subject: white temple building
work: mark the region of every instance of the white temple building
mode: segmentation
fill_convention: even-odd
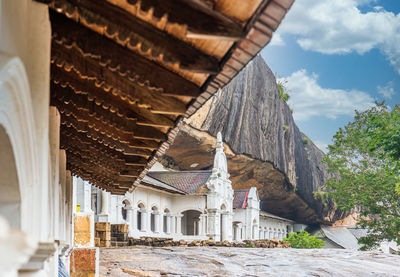
[[[176,240],[197,240],[212,239],[216,241],[236,241],[271,238],[281,239],[287,236],[293,229],[294,222],[288,219],[282,218],[260,210],[260,201],[255,187],[233,191],[227,167],[227,160],[224,152],[221,134],[218,132],[215,158],[212,170],[190,171],[180,171],[158,170],[162,168],[159,164],[151,169],[138,187],[122,196],[110,194],[93,188],[92,206],[95,213],[95,220],[102,222],[108,221],[112,224],[129,224],[129,236],[134,238],[145,237],[167,237]]]

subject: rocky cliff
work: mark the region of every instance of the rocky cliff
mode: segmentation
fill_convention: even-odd
[[[217,132],[221,131],[224,139],[228,160],[228,166],[232,182],[235,189],[257,186],[263,209],[270,212],[306,223],[331,222],[342,217],[341,212],[335,210],[332,204],[325,205],[319,200],[314,198],[313,192],[318,190],[324,183],[327,176],[325,165],[321,163],[323,152],[316,147],[312,141],[302,134],[294,122],[291,111],[286,102],[280,99],[275,77],[261,56],[257,56],[245,69],[234,78],[232,82],[214,96],[195,114],[184,123],[173,145],[167,152],[162,162],[166,166],[181,170],[194,170],[211,168],[213,161],[213,151]]]

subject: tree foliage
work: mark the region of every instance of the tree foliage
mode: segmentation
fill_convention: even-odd
[[[355,208],[360,209],[360,218],[359,227],[368,229],[367,236],[360,238],[359,242],[364,245],[364,249],[374,248],[383,240],[393,240],[400,244],[400,122],[400,107],[396,106],[392,111],[382,103],[377,103],[375,106],[363,112],[356,112],[354,120],[334,135],[333,144],[329,146],[329,151],[323,160],[328,164],[330,172],[335,173],[334,177],[330,178],[326,184],[326,191],[340,209],[350,211]]]
[[[292,248],[321,248],[323,247],[325,243],[323,240],[319,239],[314,236],[311,235],[307,232],[303,230],[302,231],[298,233],[292,232],[289,234],[289,238],[283,238],[283,241],[286,241],[290,243]]]

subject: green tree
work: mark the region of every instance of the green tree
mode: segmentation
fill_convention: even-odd
[[[321,248],[323,247],[325,243],[323,240],[319,239],[314,236],[311,235],[307,232],[303,230],[301,232],[297,233],[293,232],[289,234],[289,238],[283,238],[283,241],[289,242],[290,243],[292,248]]]
[[[383,240],[394,240],[400,245],[400,123],[400,107],[396,106],[392,111],[382,103],[377,103],[375,106],[363,112],[356,112],[354,120],[334,135],[333,144],[329,146],[329,151],[323,160],[328,164],[330,172],[335,174],[326,182],[326,192],[341,210],[351,211],[354,207],[360,209],[360,216],[359,227],[368,229],[367,236],[360,238],[359,242],[364,245],[362,249],[369,249],[375,247]]]

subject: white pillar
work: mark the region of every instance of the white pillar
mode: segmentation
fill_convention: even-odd
[[[166,232],[167,234],[171,234],[171,228],[172,216],[168,214],[167,213],[166,219],[166,223],[165,221],[166,227]]]
[[[184,215],[180,214],[176,216],[176,231],[177,235],[182,235],[181,226],[182,218],[183,216]]]
[[[176,234],[176,218],[172,215],[170,215],[170,233],[172,234]]]
[[[148,214],[146,209],[142,209],[140,210],[141,222],[141,231],[146,232],[147,230],[147,220]]]
[[[109,197],[110,199],[110,193],[104,190],[102,190],[101,193],[101,210],[99,214],[98,213],[98,218],[99,222],[108,222],[110,218],[109,209],[110,202]]]
[[[145,224],[146,228],[145,231],[150,232],[151,232],[151,218],[152,210],[150,209],[151,210],[147,210],[146,213],[146,226]]]
[[[219,233],[219,229],[218,231],[219,224],[216,224],[220,221],[218,220],[217,222],[217,219],[219,215],[215,209],[208,209],[207,218],[208,219],[207,224],[207,236],[214,240],[217,240],[217,236]]]
[[[221,227],[222,233],[220,235],[220,240],[223,241],[228,239],[227,236],[227,231],[228,233],[227,226],[227,220],[228,222],[227,217],[228,215],[224,213],[222,214],[221,215],[221,219],[222,229]]]
[[[137,212],[138,214],[138,209],[136,208],[132,208],[132,226],[131,230],[134,232],[138,230],[138,217]]]
[[[84,181],[84,203],[83,211],[86,212],[92,212],[91,205],[91,186],[88,182]]]
[[[199,228],[199,235],[202,236],[206,235],[205,227],[207,218],[206,219],[206,215],[202,214],[200,215]]]
[[[153,212],[154,214],[154,232],[156,233],[160,233],[160,213],[158,212]]]

